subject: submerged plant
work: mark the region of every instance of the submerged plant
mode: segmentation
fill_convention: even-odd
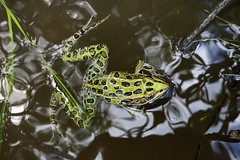
[[[0,109],[0,152],[1,154],[4,131],[5,124],[8,118],[9,104],[9,99],[12,92],[14,76],[14,45],[13,30],[13,26],[12,22],[14,22],[17,27],[20,31],[23,36],[30,42],[30,40],[29,38],[22,27],[21,26],[18,20],[12,12],[7,6],[5,2],[2,0],[0,0],[1,5],[3,6],[6,12],[8,22],[9,40],[10,51],[7,56],[5,68],[6,73],[3,79],[4,83],[1,89],[2,89],[1,92],[3,92],[4,97],[1,108]]]

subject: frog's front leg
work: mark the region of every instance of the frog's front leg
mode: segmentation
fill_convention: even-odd
[[[135,74],[138,74],[144,71],[146,71],[150,73],[156,72],[155,71],[156,69],[151,65],[147,63],[143,62],[145,61],[139,60],[136,67],[135,68]]]
[[[144,62],[145,61],[139,60],[136,67],[135,68],[135,74],[139,74],[143,68]]]
[[[72,47],[76,42],[78,39],[91,30],[92,30],[97,27],[102,23],[108,19],[110,15],[108,15],[108,16],[104,18],[98,22],[94,24],[91,26],[90,27],[90,22],[91,22],[93,17],[91,15],[91,17],[85,25],[78,31],[72,36],[68,39],[64,46],[63,51],[65,53],[70,52]]]

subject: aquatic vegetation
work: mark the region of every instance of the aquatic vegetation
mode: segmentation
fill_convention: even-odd
[[[1,84],[4,85],[1,89],[1,92],[3,92],[4,98],[3,103],[2,101],[2,106],[0,109],[0,152],[1,154],[1,150],[4,133],[4,127],[6,122],[8,118],[9,104],[9,99],[12,92],[14,76],[14,54],[14,45],[13,26],[12,21],[15,24],[25,38],[30,42],[30,38],[27,35],[24,30],[21,26],[18,20],[12,12],[7,6],[4,0],[0,0],[1,5],[4,7],[7,15],[8,22],[8,26],[10,41],[9,39],[10,49],[11,51],[8,53],[6,66],[5,67],[5,71],[6,71],[5,75],[0,75],[5,77],[4,78],[5,84]]]
[[[165,0],[159,1],[152,0],[111,2],[107,5],[98,5],[99,1],[85,1],[92,9],[97,6],[97,12],[88,12],[87,6],[83,6],[82,1],[30,1],[8,1],[14,10],[14,14],[23,17],[30,30],[39,47],[17,46],[13,55],[15,64],[8,71],[15,70],[13,78],[15,84],[12,88],[12,93],[7,93],[9,85],[5,84],[1,91],[5,91],[4,95],[9,94],[10,100],[2,102],[12,109],[10,115],[3,120],[9,119],[5,133],[3,151],[0,159],[37,159],[41,156],[46,159],[74,159],[79,152],[79,159],[91,159],[97,155],[100,160],[106,157],[126,159],[130,156],[136,159],[171,159],[193,159],[194,155],[198,157],[206,147],[203,139],[209,139],[209,133],[213,133],[211,145],[218,141],[225,141],[230,135],[232,143],[239,136],[239,84],[232,89],[227,78],[239,80],[239,35],[238,24],[239,20],[236,16],[240,12],[234,12],[235,6],[222,12],[221,16],[236,24],[226,23],[215,18],[197,37],[200,38],[190,42],[190,46],[195,48],[184,52],[179,56],[172,57],[176,52],[170,47],[175,45],[171,39],[182,39],[182,34],[187,34],[202,22],[208,16],[202,9],[214,10],[215,1],[192,1],[191,4],[182,2],[174,3]],[[174,95],[162,106],[162,98],[140,108],[152,108],[142,115],[132,118],[124,107],[117,107],[121,102],[108,96],[102,101],[98,101],[94,123],[87,129],[82,129],[74,124],[74,116],[79,115],[64,109],[70,108],[84,116],[87,112],[81,104],[81,89],[86,71],[97,59],[80,62],[63,62],[61,58],[66,59],[74,59],[82,56],[78,54],[65,54],[61,57],[61,49],[64,45],[67,38],[84,25],[90,15],[101,17],[111,13],[111,19],[98,29],[85,36],[73,48],[84,48],[93,44],[106,44],[109,49],[109,61],[107,73],[116,73],[122,77],[126,76],[122,71],[133,74],[137,62],[146,63],[169,74],[176,84]],[[106,74],[102,77],[94,79],[90,75],[89,88],[94,91],[98,91],[101,99],[105,88],[113,94],[115,90],[110,88],[105,84]],[[27,91],[26,99],[27,103],[17,115],[13,110],[15,103],[11,98],[22,96],[15,92],[15,88]],[[134,102],[131,95],[139,95],[143,98],[149,92],[143,93],[143,87],[136,86],[122,97],[131,97],[126,103]],[[136,82],[132,79],[126,83],[116,82],[118,86],[123,88],[124,93]],[[5,42],[9,41],[8,37],[4,40],[8,23],[4,22],[4,27],[0,35]],[[14,38],[19,36],[17,25],[12,24]],[[207,147],[216,150],[225,150],[221,145]],[[8,55],[3,49],[3,56],[6,60]],[[3,82],[7,82],[7,74],[2,74],[5,78]],[[53,132],[57,136],[49,141]],[[63,135],[65,139],[58,137],[57,132]],[[67,150],[64,139],[71,148]],[[98,45],[94,45],[92,51],[96,51]],[[152,77],[149,72],[143,71],[147,76]],[[14,124],[14,118],[18,119],[18,124]],[[220,135],[224,135],[223,139],[216,139]],[[94,65],[95,71],[98,72],[98,66]],[[21,72],[27,68],[31,72]],[[150,89],[153,83],[148,83]],[[190,10],[197,6],[195,11]],[[155,149],[150,146],[154,143]],[[202,147],[197,148],[201,142]],[[222,74],[226,78],[220,78]],[[153,98],[154,94],[147,98]],[[173,152],[178,154],[167,154]],[[190,52],[192,54],[184,56]],[[97,64],[102,65],[101,61]]]

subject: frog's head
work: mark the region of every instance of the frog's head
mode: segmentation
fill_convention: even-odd
[[[155,101],[156,99],[160,99],[171,98],[173,92],[175,87],[175,85],[173,81],[171,79],[165,72],[161,71],[161,74],[160,71],[156,70],[156,72],[152,78],[153,82],[154,82],[152,87],[154,90],[154,94],[150,95],[154,98],[151,100],[152,102]]]

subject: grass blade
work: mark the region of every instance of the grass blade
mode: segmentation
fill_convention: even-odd
[[[45,67],[53,77],[58,86],[61,91],[62,92],[63,92],[66,97],[73,106],[77,106],[79,110],[83,113],[85,112],[81,109],[81,107],[77,101],[70,92],[61,80],[59,76],[56,73],[49,65],[45,60],[42,55],[41,55],[43,63]]]
[[[16,25],[24,37],[31,43],[32,43],[30,39],[27,35],[23,28],[21,26],[19,22],[15,16],[12,12],[7,6],[5,2],[2,0],[0,0],[1,5],[2,4],[6,11],[8,16],[10,16],[10,20],[11,19],[10,21],[8,17],[8,21],[9,23],[12,19],[13,21]]]

